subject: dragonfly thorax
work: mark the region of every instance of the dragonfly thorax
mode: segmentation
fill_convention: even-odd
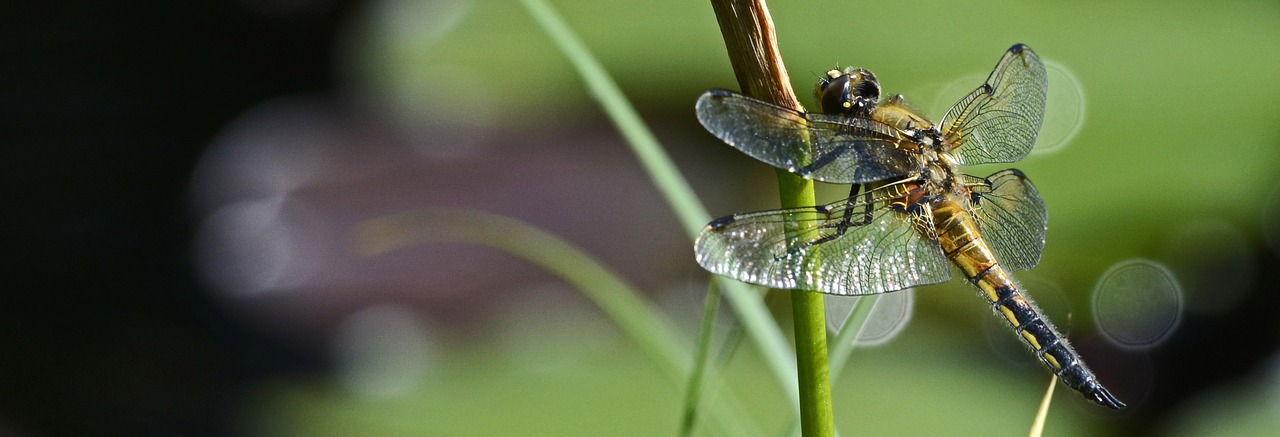
[[[965,185],[961,179],[961,173],[957,162],[951,154],[932,148],[925,148],[920,155],[919,170],[920,176],[927,190],[933,197],[942,198],[944,194],[954,192],[958,194],[963,190]]]
[[[928,137],[934,141],[939,135],[933,123],[907,104],[905,97],[900,94],[896,94],[887,100],[876,105],[871,111],[871,117],[878,121],[905,133],[914,134],[916,142]],[[929,134],[935,134],[932,138]]]

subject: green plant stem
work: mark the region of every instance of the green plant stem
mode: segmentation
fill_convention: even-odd
[[[804,290],[791,291],[791,298],[797,362],[802,436],[834,436],[834,417],[831,401],[831,384],[829,374],[824,300],[820,293]],[[813,182],[783,171],[778,171],[780,198],[783,208],[812,205],[816,204]]]
[[[803,110],[790,86],[789,77],[782,62],[769,12],[763,0],[711,0],[739,85],[745,94],[786,107]],[[796,345],[798,393],[800,400],[801,430],[805,437],[834,436],[834,425],[829,377],[824,303],[820,294],[809,291],[792,291],[793,318]],[[781,206],[785,208],[816,205],[813,182],[782,170],[778,174]]]
[[[816,292],[806,291],[792,291],[791,296],[795,333],[796,351],[801,407],[801,425],[805,435],[829,436],[834,434],[832,411],[830,404],[831,390],[828,369],[825,315],[822,295]]]

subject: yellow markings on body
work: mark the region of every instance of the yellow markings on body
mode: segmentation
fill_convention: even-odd
[[[851,108],[852,105],[851,102],[845,101],[847,102],[843,102],[842,105],[845,108]]]
[[[994,302],[998,300],[998,296],[996,292],[996,287],[988,281],[984,279],[984,280],[978,282],[977,286],[984,292],[987,297],[989,301]]]
[[[1043,356],[1046,361],[1056,370],[1061,370],[1062,366],[1054,356],[1050,354],[1044,354]]]
[[[1021,334],[1034,349],[1039,351],[1042,347],[1036,338],[1030,333],[1026,331],[1022,331]]]
[[[1020,322],[1017,320],[1016,316],[1010,308],[1006,306],[1002,305],[999,308],[1000,312],[1006,317],[1013,326],[1019,326]]]

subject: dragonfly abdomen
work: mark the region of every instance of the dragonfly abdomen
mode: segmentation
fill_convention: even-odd
[[[957,202],[947,201],[933,207],[933,217],[938,233],[938,240],[948,258],[962,270],[968,280],[980,289],[996,313],[1004,318],[1043,363],[1069,387],[1082,393],[1095,402],[1113,409],[1124,408],[1123,404],[1098,383],[1094,374],[1090,371],[1064,338],[1044,316],[1028,295],[1024,294],[1012,277],[999,263],[982,237],[971,214]]]
[[[1045,317],[1029,296],[1021,292],[1019,287],[998,263],[969,279],[980,288],[991,304],[994,311],[1005,319],[1019,336],[1033,351],[1040,360],[1069,387],[1082,393],[1095,402],[1114,409],[1124,408],[1123,404],[1098,383],[1095,375],[1087,367],[1067,341]]]

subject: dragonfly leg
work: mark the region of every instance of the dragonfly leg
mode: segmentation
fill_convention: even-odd
[[[852,207],[845,209],[843,215],[840,220],[834,223],[824,224],[820,227],[827,228],[833,228],[834,232],[816,239],[808,241],[803,244],[796,247],[796,250],[802,250],[820,244],[834,240],[843,236],[846,231],[857,226],[862,226],[870,223],[872,219],[872,210],[874,206],[871,201],[872,197],[870,190],[865,193],[865,203],[862,213],[857,216],[855,221],[856,208]],[[849,196],[850,202],[857,198],[863,184],[852,184]]]

